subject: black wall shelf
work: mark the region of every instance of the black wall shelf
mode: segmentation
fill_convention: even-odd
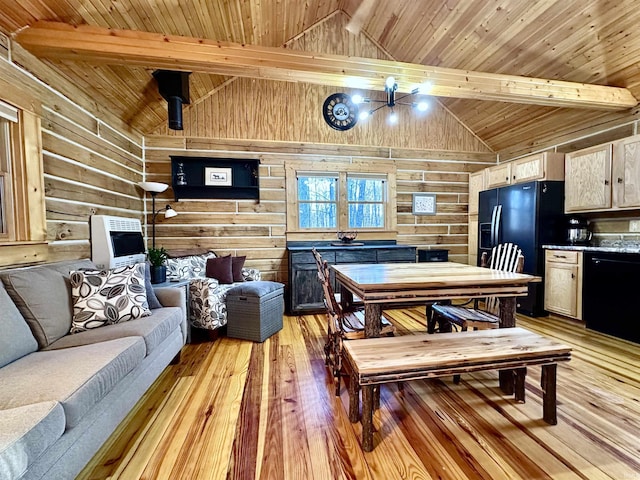
[[[259,201],[259,159],[244,159],[174,156],[170,156],[171,161],[172,186],[176,202],[181,199],[251,199]],[[183,179],[186,185],[181,185],[179,179]]]

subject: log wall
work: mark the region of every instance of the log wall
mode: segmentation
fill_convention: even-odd
[[[92,101],[36,59],[22,52],[18,63],[5,42],[0,50],[0,76],[4,80],[42,103],[41,118],[48,247],[47,262],[91,257],[89,217],[94,214],[103,214],[142,218],[144,208],[141,190],[134,185],[143,178],[144,160],[141,135],[131,131],[117,121],[103,121],[104,115],[95,109]],[[46,79],[46,83],[38,77]]]
[[[260,201],[242,200],[181,200],[175,203],[171,189],[157,197],[159,204],[170,203],[180,214],[172,219],[157,218],[157,243],[172,251],[212,249],[220,254],[247,255],[247,266],[259,268],[267,279],[285,282],[287,277],[286,248],[286,215],[285,166],[287,162],[305,160],[392,162],[397,167],[397,205],[398,243],[450,249],[451,260],[466,261],[467,237],[468,173],[484,168],[495,161],[495,155],[488,153],[464,153],[444,151],[330,144],[301,143],[251,140],[220,140],[190,137],[150,136],[145,138],[145,149],[148,180],[171,183],[170,155],[215,157],[260,158]],[[411,214],[413,192],[432,192],[437,194],[437,214],[433,216],[415,216]]]

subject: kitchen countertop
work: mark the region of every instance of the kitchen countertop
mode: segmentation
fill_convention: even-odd
[[[599,246],[568,245],[543,245],[543,249],[563,250],[597,252],[624,253],[640,253],[640,244],[634,243],[635,244],[614,246],[615,245]]]

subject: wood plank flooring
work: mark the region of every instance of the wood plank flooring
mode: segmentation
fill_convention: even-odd
[[[558,364],[558,425],[550,426],[541,419],[540,368],[528,369],[526,404],[517,404],[498,390],[497,371],[463,375],[459,386],[448,378],[408,382],[402,394],[394,384],[381,388],[381,408],[374,416],[376,449],[366,455],[360,448],[361,426],[347,421],[348,397],[345,387],[337,398],[322,356],[326,323],[324,315],[285,316],[283,330],[260,345],[224,337],[185,346],[180,363],[169,367],[81,474],[78,479],[383,479],[616,479],[640,479],[640,346],[588,331],[580,323],[554,316],[536,319],[518,316],[518,325],[559,340],[573,347],[572,361]],[[397,327],[399,335],[426,331],[422,308],[384,311]]]

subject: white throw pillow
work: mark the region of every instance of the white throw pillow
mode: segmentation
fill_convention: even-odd
[[[89,270],[71,271],[70,276],[74,313],[70,333],[76,333],[106,325],[124,322],[151,314],[148,305],[146,295],[144,264],[139,264],[108,270]]]

